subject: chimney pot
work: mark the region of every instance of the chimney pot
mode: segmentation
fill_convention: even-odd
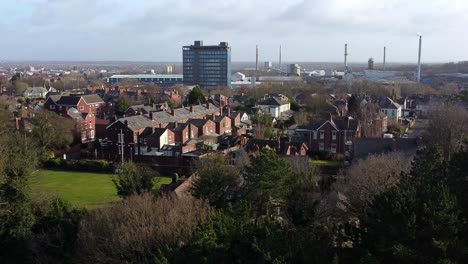
[[[172,109],[171,111],[171,115],[174,116],[176,115],[175,110],[176,109]]]
[[[210,102],[206,103],[206,108],[209,109],[210,109],[210,103],[208,103]]]
[[[227,114],[230,118],[231,114],[231,110],[228,106],[227,112],[228,110]]]
[[[194,112],[193,105],[191,105],[190,108],[190,112]]]
[[[223,108],[221,105],[219,108],[219,112],[222,117],[223,114]]]

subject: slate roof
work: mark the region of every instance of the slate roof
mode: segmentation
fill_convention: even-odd
[[[210,119],[190,119],[189,122],[197,127],[199,127],[199,128],[204,126],[209,120]]]
[[[71,108],[67,111],[67,115],[71,117],[71,118],[76,120],[77,119],[83,121],[81,120],[85,120],[86,116],[87,115],[85,115],[80,112],[75,108]]]
[[[141,115],[137,115],[135,116],[127,117],[118,119],[118,120],[108,126],[109,127],[118,122],[125,124],[125,120],[126,122],[127,120],[128,128],[134,131],[137,130],[147,127],[152,127],[157,125],[158,123],[154,121],[153,121],[146,117]]]
[[[173,129],[171,129],[175,132],[183,131],[189,124],[187,123],[181,123],[183,124],[178,124],[177,127],[176,127]]]
[[[101,97],[97,94],[88,94],[90,95],[85,95],[81,96],[85,101],[85,102],[89,104],[92,103],[102,103],[104,102]]]
[[[359,138],[355,139],[354,148],[354,157],[359,159],[366,158],[370,154],[381,154],[393,151],[399,151],[403,152],[406,156],[411,156],[415,154],[418,148],[417,138],[399,138],[395,139],[385,138],[372,139],[366,138]]]
[[[379,101],[379,106],[383,109],[399,109],[401,106],[388,97],[387,97],[384,99]]]
[[[313,130],[317,130],[328,121],[338,130],[356,130],[359,126],[359,121],[356,119],[350,118],[349,123],[349,129],[347,126],[347,122],[346,118],[342,117],[340,118],[336,118],[332,120],[328,120],[318,121],[312,123],[308,125],[300,126],[297,128],[302,129]]]
[[[175,116],[172,115],[172,110],[162,111],[156,112],[152,112],[152,120],[146,115],[140,115],[121,118],[114,122],[109,127],[113,125],[114,123],[119,122],[124,123],[126,120],[130,129],[134,130],[138,130],[145,127],[153,127],[159,124],[165,124],[173,122],[179,122],[180,120],[184,120],[206,115],[209,114],[216,113],[220,110],[218,108],[211,104],[209,109],[204,105],[193,105],[193,112],[190,111],[190,107],[181,108],[175,109]]]
[[[168,129],[166,128],[155,128],[153,133],[148,136],[149,137],[160,138],[164,132]]]
[[[258,104],[261,105],[272,105],[279,106],[287,104],[289,104],[289,101],[278,99],[280,98],[274,97],[270,97]]]
[[[56,104],[61,105],[70,106],[76,106],[81,98],[80,97],[72,96],[61,96],[56,102]]]

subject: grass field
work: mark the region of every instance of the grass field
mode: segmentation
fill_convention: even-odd
[[[55,194],[68,201],[73,205],[78,207],[95,208],[113,202],[121,200],[117,195],[116,189],[111,179],[111,175],[107,174],[89,173],[65,171],[59,171],[43,170],[35,173],[31,180],[31,185],[33,197],[44,194]],[[165,177],[160,177],[156,179],[154,189],[159,190],[160,185],[166,183],[170,183],[172,179]]]

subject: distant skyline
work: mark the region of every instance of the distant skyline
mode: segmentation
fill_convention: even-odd
[[[372,57],[377,64],[382,62],[383,46],[387,46],[387,63],[417,63],[418,33],[423,33],[422,63],[447,62],[468,60],[466,27],[468,23],[468,1],[464,0],[415,0],[411,1],[393,0],[382,1],[364,0],[332,0],[328,1],[302,0],[226,0],[220,1],[196,0],[159,0],[155,1],[139,0],[17,0],[2,2],[0,14],[0,61],[145,61],[149,62],[168,61],[182,61],[182,45],[190,45],[195,40],[203,40],[206,45],[227,41],[232,47],[232,61],[255,61],[255,45],[259,45],[259,61],[278,61],[278,45],[282,46],[283,62],[339,62],[343,60],[344,44],[348,42],[348,62],[361,63]]]

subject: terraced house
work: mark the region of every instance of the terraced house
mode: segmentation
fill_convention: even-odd
[[[230,133],[232,120],[217,107],[210,103],[202,105],[195,105],[174,109],[165,110],[141,115],[137,115],[118,119],[107,127],[107,135],[109,140],[113,142],[116,149],[120,142],[118,134],[122,134],[124,139],[126,155],[131,154],[127,151],[134,151],[133,155],[149,155],[152,153],[156,156],[158,151],[167,145],[189,146],[196,139],[206,136],[220,136],[219,131],[223,134]],[[233,115],[229,112],[233,116],[237,119],[237,115]],[[179,152],[184,153],[185,149]],[[185,148],[188,150],[192,148]]]

